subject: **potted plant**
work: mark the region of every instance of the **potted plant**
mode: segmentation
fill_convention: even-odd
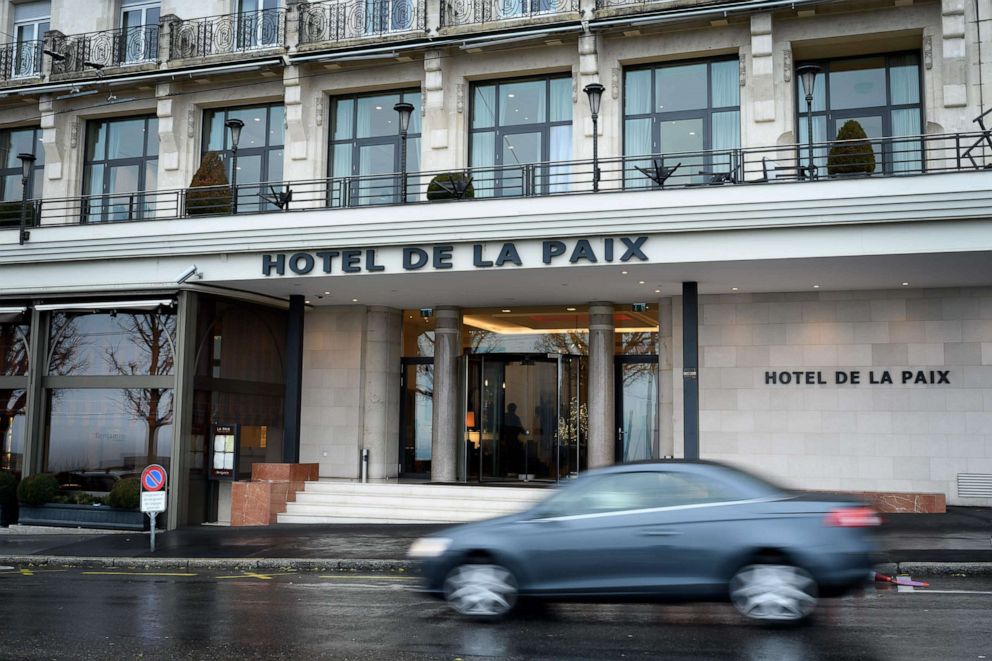
[[[474,188],[472,184],[472,177],[466,173],[460,172],[448,172],[435,175],[428,184],[427,197],[428,201],[474,199]]]
[[[223,163],[217,152],[209,152],[203,155],[200,166],[191,181],[190,187],[186,192],[185,212],[189,216],[215,214],[230,214],[232,209],[232,191],[228,183]]]
[[[140,498],[140,486],[137,477],[125,478],[116,483],[106,500],[85,491],[61,493],[57,479],[51,474],[39,474],[24,478],[18,488],[18,497],[21,503],[19,519],[21,524],[34,525],[84,527],[132,530],[141,530],[145,528],[146,518],[138,509]]]
[[[0,526],[6,527],[17,522],[18,515],[17,500],[17,493],[18,479],[14,474],[8,471],[0,471]]]
[[[828,174],[832,176],[870,174],[874,172],[876,165],[874,150],[862,126],[855,120],[847,120],[839,130],[836,137],[836,142],[829,150],[827,161]]]

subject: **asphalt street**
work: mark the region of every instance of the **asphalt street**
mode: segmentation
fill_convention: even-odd
[[[992,632],[987,615],[992,609],[992,580],[955,577],[933,578],[929,589],[906,591],[890,589],[869,590],[864,596],[827,602],[811,625],[789,628],[765,628],[743,622],[728,605],[556,605],[529,610],[494,625],[461,620],[441,603],[413,592],[414,578],[400,573],[317,573],[169,572],[78,569],[48,570],[0,567],[0,658],[9,659],[331,658],[336,659],[616,659],[620,658],[767,659],[992,659]]]

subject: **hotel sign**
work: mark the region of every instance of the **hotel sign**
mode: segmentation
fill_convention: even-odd
[[[476,269],[539,265],[649,262],[645,249],[648,236],[597,239],[559,240],[545,240],[540,243],[540,256],[518,249],[516,242],[460,244],[444,244],[428,246],[327,250],[262,255],[262,275],[269,276],[324,274],[346,274],[453,269],[459,262]]]
[[[907,385],[950,385],[950,370],[874,370],[862,371],[858,370],[848,371],[838,370],[831,373],[822,371],[766,371],[764,377],[764,385],[892,385],[896,383]]]

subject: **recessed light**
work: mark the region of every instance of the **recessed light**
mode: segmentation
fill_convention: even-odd
[[[738,287],[732,287],[732,291],[738,291]]]
[[[310,304],[310,300],[305,300],[305,304]]]
[[[511,309],[502,309],[502,312],[505,313],[510,313],[511,311]]]
[[[639,284],[643,285],[647,283],[646,282],[642,280],[638,282],[640,283]]]
[[[574,307],[567,307],[566,310],[572,312],[576,311],[576,308]]]
[[[813,288],[816,289],[820,288],[820,286],[819,284],[815,284],[814,283]]]
[[[902,286],[909,286],[909,282],[901,282]]]
[[[355,298],[354,299],[353,297],[352,302],[358,302],[359,299]]]
[[[654,289],[654,293],[659,294],[661,293],[661,291],[660,289],[656,289],[655,291]]]
[[[515,94],[513,93],[508,93],[508,98],[515,98]]]
[[[324,295],[330,295],[331,292],[330,291],[326,291],[325,290]]]
[[[627,272],[626,270],[621,272],[622,275],[626,275],[628,274],[628,270]]]
[[[382,106],[375,106],[375,110],[382,110]]]

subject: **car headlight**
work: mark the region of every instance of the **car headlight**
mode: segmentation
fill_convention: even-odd
[[[433,558],[441,555],[448,549],[451,544],[452,540],[447,538],[435,537],[425,537],[416,540],[411,546],[406,555],[412,558]]]

